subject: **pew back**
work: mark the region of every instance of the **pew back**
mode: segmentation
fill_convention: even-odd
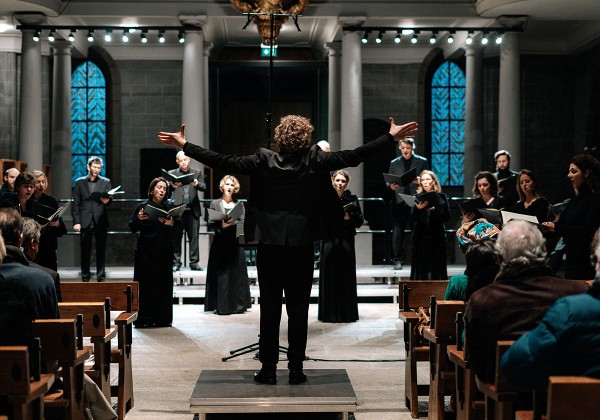
[[[406,311],[410,309],[415,309],[421,307],[425,308],[429,307],[430,298],[433,294],[439,300],[444,298],[448,282],[447,280],[425,280],[421,281],[411,280],[403,280],[399,282],[399,303],[401,311]]]
[[[591,418],[594,412],[598,412],[596,396],[600,395],[600,379],[596,379],[587,377],[557,377],[549,377],[547,412],[547,420],[562,420],[578,418]]]
[[[28,350],[26,346],[2,346],[0,349],[0,395],[27,395],[30,390],[30,376],[28,356]]]
[[[139,286],[138,282],[132,281],[106,281],[104,282],[65,282],[61,283],[61,291],[63,302],[104,302],[105,297],[110,297],[111,301],[111,309],[114,311],[128,311],[128,298],[126,292],[127,286],[131,286],[133,294],[131,312],[138,312],[139,292]]]

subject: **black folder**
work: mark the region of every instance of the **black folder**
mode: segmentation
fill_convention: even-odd
[[[396,175],[388,173],[383,173],[383,176],[386,182],[390,183],[395,183],[403,187],[410,185],[415,178],[417,178],[417,172],[416,168],[412,168],[406,172],[401,175]]]

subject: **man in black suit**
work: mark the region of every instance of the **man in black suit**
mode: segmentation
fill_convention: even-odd
[[[158,136],[162,143],[182,148],[187,155],[210,167],[218,167],[228,173],[251,174],[250,191],[244,229],[246,242],[258,241],[257,264],[260,292],[260,323],[259,356],[263,368],[254,376],[254,381],[266,384],[276,384],[276,369],[279,351],[279,328],[284,292],[288,317],[288,352],[289,384],[298,384],[307,380],[303,370],[307,338],[309,301],[313,275],[313,241],[321,238],[322,215],[332,215],[332,204],[339,201],[330,183],[328,172],[350,166],[356,166],[378,152],[393,145],[397,141],[417,131],[417,123],[396,126],[392,117],[390,133],[355,149],[328,153],[323,151],[316,145],[310,147],[312,127],[308,118],[288,114],[275,129],[275,142],[279,149],[278,153],[260,147],[254,155],[245,156],[223,155],[186,142],[184,134],[184,125],[175,133],[160,132]]]
[[[392,242],[394,269],[400,270],[405,262],[404,241],[404,236],[406,227],[410,218],[411,209],[398,194],[415,195],[419,184],[416,177],[412,183],[403,187],[396,183],[388,183],[388,187],[394,192],[394,199],[392,202],[392,207],[393,235]],[[396,175],[401,175],[414,168],[416,169],[417,178],[423,170],[428,170],[429,166],[425,158],[414,153],[414,140],[410,138],[399,141],[400,156],[391,161],[388,173]]]
[[[176,218],[173,227],[173,242],[174,254],[173,269],[178,270],[182,267],[181,256],[181,243],[184,231],[186,232],[189,243],[189,254],[190,268],[193,270],[201,270],[199,263],[199,220],[201,213],[201,209],[198,192],[206,190],[206,184],[197,180],[203,176],[201,172],[189,167],[190,159],[183,151],[179,151],[176,155],[177,169],[170,170],[169,173],[178,176],[185,175],[191,173],[195,174],[195,178],[191,183],[183,185],[181,182],[171,182],[170,184],[173,191],[172,198],[175,205],[186,204],[185,210],[180,218]]]
[[[77,179],[75,184],[72,211],[74,224],[73,230],[80,232],[81,254],[81,270],[82,280],[87,283],[90,279],[90,264],[92,245],[92,237],[96,237],[96,253],[97,279],[100,283],[105,280],[105,261],[108,220],[106,206],[113,200],[107,193],[111,188],[111,180],[100,175],[103,164],[102,159],[97,156],[93,156],[88,159],[87,167],[88,175]]]
[[[519,197],[516,184],[518,179],[518,173],[510,169],[511,155],[509,151],[505,150],[499,150],[494,154],[494,158],[496,165],[496,171],[494,174],[498,180],[498,194],[502,197],[503,201],[502,202],[504,207],[512,206],[519,201]]]

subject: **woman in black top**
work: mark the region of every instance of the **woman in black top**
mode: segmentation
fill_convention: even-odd
[[[161,217],[152,220],[143,210],[148,204],[167,212],[171,206],[167,201],[168,193],[168,183],[163,177],[152,179],[148,191],[148,200],[138,205],[134,211],[129,222],[130,230],[138,235],[135,253],[134,272],[134,280],[139,282],[140,293],[138,317],[135,323],[135,327],[164,327],[171,326],[173,316],[172,301],[173,297],[172,248],[172,233],[173,219]]]
[[[479,201],[475,207],[486,209],[484,208],[500,209],[502,206],[502,198],[498,194],[498,181],[495,175],[488,171],[479,171],[474,178],[474,185],[472,191],[473,196]],[[473,220],[477,217],[477,213],[465,213],[463,216],[462,224]],[[493,220],[490,220],[491,223],[497,223]]]
[[[524,169],[519,172],[517,179],[517,189],[519,200],[516,204],[505,209],[508,211],[537,217],[539,223],[546,221],[548,212],[549,204],[548,200],[543,197],[538,191],[538,178],[534,172],[526,169]]]
[[[344,170],[336,170],[332,176],[332,183],[343,208],[343,229],[331,239],[323,241],[321,252],[319,280],[319,290],[318,319],[323,322],[354,322],[359,319],[358,312],[356,268],[355,243],[356,229],[363,224],[364,219],[358,202],[358,198],[347,189],[350,179],[349,173]]]
[[[573,279],[590,280],[594,278],[594,269],[589,258],[590,252],[590,245],[594,234],[600,225],[600,174],[600,162],[590,155],[577,155],[572,158],[567,176],[573,187],[575,195],[569,202],[556,222],[548,222],[542,223],[548,231],[555,232],[565,240],[565,278]]]

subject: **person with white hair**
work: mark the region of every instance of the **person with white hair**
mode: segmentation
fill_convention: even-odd
[[[494,378],[496,345],[498,340],[515,340],[538,325],[548,308],[558,299],[565,296],[584,292],[588,288],[585,283],[560,278],[554,275],[553,271],[547,264],[545,241],[539,229],[533,224],[520,220],[513,220],[506,224],[497,237],[496,246],[500,265],[500,269],[493,283],[474,292],[468,303],[465,315],[465,333],[467,345],[466,350],[468,359],[476,375],[484,382],[492,382]]]
[[[585,376],[600,377],[600,305],[600,229],[597,229],[592,244],[591,260],[596,272],[596,278],[590,289],[585,293],[565,297],[558,300],[548,311],[539,325],[534,329],[517,340],[502,358],[501,367],[503,375],[514,389],[529,391],[536,389],[546,389],[549,376]],[[564,355],[576,355],[576,357],[564,357]]]

